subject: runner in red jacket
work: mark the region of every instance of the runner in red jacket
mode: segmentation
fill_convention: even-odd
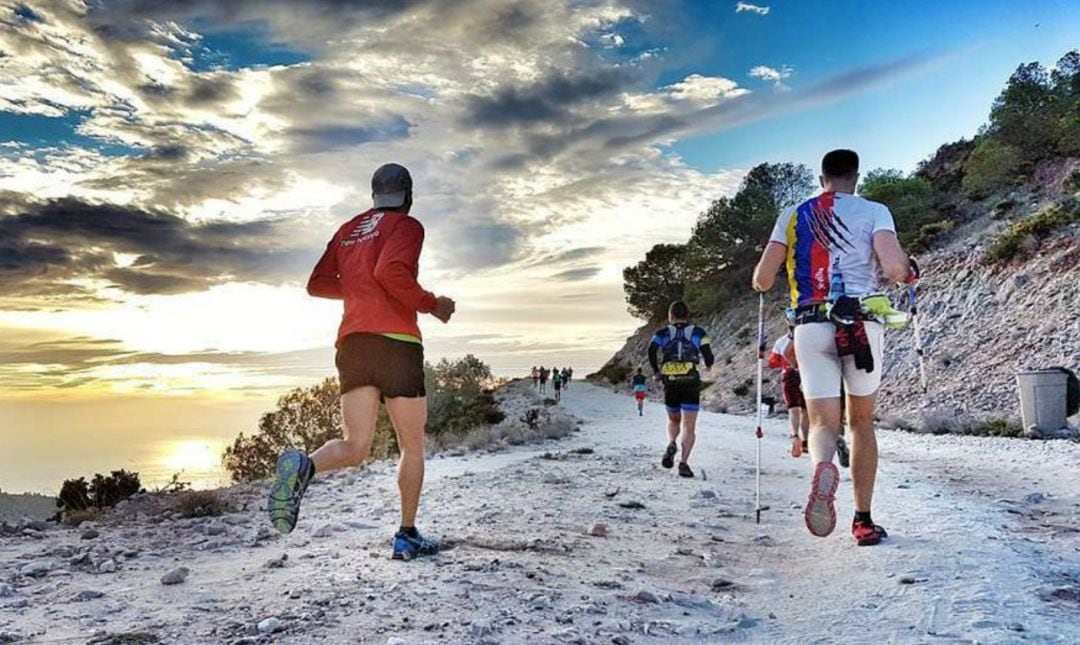
[[[406,168],[394,163],[379,167],[372,179],[374,208],[354,217],[337,231],[310,277],[307,290],[311,296],[344,300],[344,313],[337,337],[336,346],[345,438],[328,442],[309,456],[291,448],[278,459],[276,480],[270,492],[268,510],[272,521],[283,534],[294,530],[303,496],[315,473],[360,465],[369,454],[377,421],[380,401],[384,401],[396,432],[401,455],[399,466],[399,488],[401,496],[401,526],[393,541],[393,558],[408,559],[438,552],[438,542],[420,536],[414,525],[424,476],[424,433],[427,417],[423,351],[417,313],[428,313],[447,323],[455,310],[454,300],[433,295],[418,283],[418,266],[424,235],[423,225],[409,215],[412,204],[412,180]]]

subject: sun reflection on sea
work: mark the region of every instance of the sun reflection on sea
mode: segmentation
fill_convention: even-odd
[[[190,483],[194,488],[204,488],[228,485],[228,477],[223,468],[221,458],[226,446],[224,442],[202,439],[198,440],[182,440],[163,442],[162,452],[155,472],[148,472],[149,477],[145,478],[143,483],[153,485],[155,479],[165,483],[175,474],[179,474],[179,481]]]

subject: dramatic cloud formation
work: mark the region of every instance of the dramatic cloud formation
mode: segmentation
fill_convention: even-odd
[[[727,129],[782,113],[837,101],[920,68],[925,59],[905,59],[864,67],[786,93],[754,92],[728,77],[697,70],[669,50],[685,27],[668,0],[238,0],[227,2],[204,0],[0,0],[0,329],[10,345],[3,351],[23,387],[77,387],[148,380],[132,374],[135,362],[173,387],[184,388],[184,373],[217,389],[280,386],[284,374],[256,365],[262,355],[289,356],[294,373],[306,375],[295,356],[325,362],[325,353],[304,353],[331,341],[337,304],[310,301],[299,286],[338,224],[368,205],[370,171],[389,159],[407,165],[416,177],[416,214],[426,227],[424,282],[458,298],[460,316],[453,326],[432,328],[431,354],[477,351],[508,370],[544,351],[599,360],[631,325],[622,300],[620,270],[656,242],[682,239],[705,204],[738,184],[742,170],[701,171],[685,163],[670,147],[682,138]],[[10,346],[22,331],[45,329],[56,336],[48,345]],[[778,85],[791,76],[791,69],[759,66],[750,75]],[[736,11],[767,14],[770,8],[739,2]]]
[[[200,290],[229,281],[281,282],[295,276],[308,261],[308,253],[290,247],[277,222],[262,220],[240,223],[193,223],[172,215],[110,205],[93,205],[74,199],[64,199],[23,206],[20,213],[0,218],[0,295],[55,296],[68,285],[74,294],[82,291],[87,280],[101,281],[105,288],[114,287],[136,294],[169,294]]]

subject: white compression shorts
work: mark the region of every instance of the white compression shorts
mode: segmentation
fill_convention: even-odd
[[[869,373],[856,368],[853,356],[838,357],[835,342],[835,326],[830,322],[801,324],[797,326],[794,334],[795,350],[802,381],[802,388],[805,399],[839,398],[841,394],[841,381],[847,393],[856,396],[867,396],[875,394],[880,387],[883,367],[884,326],[878,322],[865,321],[864,325],[874,361],[874,371]]]

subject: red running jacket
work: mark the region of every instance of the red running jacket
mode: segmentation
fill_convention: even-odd
[[[424,229],[420,222],[404,213],[390,210],[369,210],[353,218],[338,230],[314,269],[306,288],[311,296],[344,300],[344,313],[336,343],[351,333],[408,334],[421,337],[416,313],[430,313],[436,307],[436,297],[421,287],[417,280],[419,259],[424,237]]]

